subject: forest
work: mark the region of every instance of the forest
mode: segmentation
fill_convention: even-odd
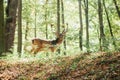
[[[0,0],[0,80],[119,80],[120,78],[120,0]]]

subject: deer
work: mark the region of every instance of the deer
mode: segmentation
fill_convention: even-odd
[[[67,31],[68,31],[68,26],[67,26],[66,30],[64,26],[64,31],[63,29],[62,33],[58,33],[58,32],[55,33],[56,37],[56,39],[52,40],[45,40],[37,38],[38,39],[32,39],[32,46],[31,53],[35,55],[34,56],[39,52],[44,51],[45,51],[45,52],[49,50],[54,53],[58,48],[63,41]]]

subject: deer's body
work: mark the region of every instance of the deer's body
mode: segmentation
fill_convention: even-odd
[[[33,39],[32,42],[32,48],[31,52],[35,54],[38,52],[42,51],[46,51],[51,50],[51,52],[54,52],[62,42],[63,40],[62,38],[61,41],[58,37],[56,40],[48,41],[40,39]]]
[[[52,52],[56,51],[56,50],[63,41],[64,39],[65,33],[66,35],[67,30],[64,29],[62,33],[56,33],[57,38],[54,40],[49,41],[51,40],[46,41],[48,40],[37,39],[33,39],[32,42],[32,48],[31,53],[37,54],[37,53],[42,51],[46,51],[50,50]]]

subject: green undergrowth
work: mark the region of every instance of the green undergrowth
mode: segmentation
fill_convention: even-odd
[[[47,58],[39,58],[35,57],[31,58],[31,57],[24,58],[20,58],[20,59],[16,61],[15,62],[13,58],[13,60],[7,61],[9,59],[1,59],[0,62],[0,79],[3,80],[119,80],[120,78],[120,52],[109,53],[104,52],[100,52],[96,53],[85,53],[77,54],[73,56],[57,56],[53,58],[51,57],[52,58],[45,57]]]

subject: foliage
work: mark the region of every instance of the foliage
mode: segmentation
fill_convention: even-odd
[[[36,10],[37,18],[36,23],[37,21],[37,38],[45,39],[46,29],[46,24],[48,24],[48,39],[54,39],[55,37],[54,33],[53,35],[52,32],[53,30],[56,31],[56,26],[57,24],[56,19],[57,19],[56,15],[57,5],[55,0],[48,1],[46,5],[46,1],[42,1],[36,0],[36,5],[35,2],[32,0],[24,0],[23,3],[23,33],[25,32],[24,29],[25,30],[24,26],[26,26],[25,23],[26,21],[30,23],[29,24],[28,39],[34,38],[34,33],[33,35],[34,30],[32,29],[36,28],[34,26],[35,22],[34,21],[35,8]],[[69,31],[68,31],[66,36],[67,42],[67,48],[69,49],[73,48],[74,49],[75,47],[77,51],[79,48],[79,28],[79,16],[78,5],[78,1],[71,0],[69,1],[64,1],[64,6],[65,10],[64,14],[65,16],[65,22],[68,23]],[[99,29],[98,12],[97,1],[92,1],[90,0],[89,3],[89,23],[89,29],[90,47],[90,51],[94,52],[99,51]],[[106,1],[106,5],[108,12],[112,27],[115,38],[115,40],[117,44],[118,47],[119,45],[119,32],[120,28],[119,21],[120,21],[116,12],[115,6],[114,5],[112,1]],[[112,51],[115,50],[113,45],[112,44],[112,39],[110,35],[109,29],[107,21],[106,16],[104,9],[103,8],[103,13],[104,23],[106,39],[109,42],[105,44],[109,46],[108,48]],[[86,52],[86,42],[85,21],[85,14],[84,9],[85,7],[83,1],[82,2],[82,7],[83,25],[83,51]],[[45,14],[47,14],[47,20],[45,20]],[[54,24],[54,26],[52,27],[49,25]],[[68,8],[68,6],[71,6],[71,9]],[[61,32],[62,30],[63,29],[61,25]],[[72,46],[72,47],[69,46],[73,45]],[[62,50],[64,50],[63,48]]]

